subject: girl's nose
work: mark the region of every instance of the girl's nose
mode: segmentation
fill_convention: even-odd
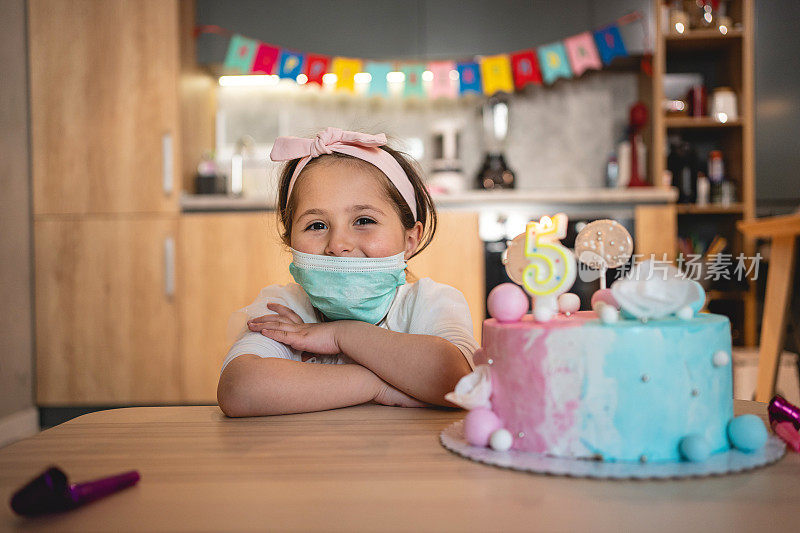
[[[325,249],[325,255],[336,256],[345,256],[352,255],[355,248],[352,240],[348,232],[339,230],[340,231],[331,231],[329,240]]]

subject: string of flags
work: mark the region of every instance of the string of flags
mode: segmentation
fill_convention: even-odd
[[[449,60],[425,62],[403,61],[381,61],[299,52],[236,34],[231,35],[224,63],[225,73],[270,75],[292,80],[300,84],[334,85],[337,90],[355,92],[357,84],[368,84],[366,94],[373,96],[389,96],[391,82],[403,82],[401,94],[405,97],[452,98],[469,93],[491,95],[499,92],[512,93],[529,85],[553,84],[557,80],[578,77],[588,70],[600,70],[619,57],[627,57],[628,50],[620,32],[620,26],[644,19],[640,12],[634,12],[600,29],[585,32],[546,45],[505,54],[480,56],[464,61]],[[197,33],[209,31],[199,27]]]

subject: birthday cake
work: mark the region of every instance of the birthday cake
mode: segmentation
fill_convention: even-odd
[[[734,418],[733,407],[730,324],[727,317],[700,312],[706,296],[698,283],[684,278],[674,267],[646,261],[635,266],[608,289],[597,290],[592,299],[592,311],[579,311],[578,296],[566,292],[575,280],[575,256],[558,242],[567,218],[559,216],[533,223],[507,249],[506,267],[511,278],[525,288],[509,283],[496,287],[489,296],[488,307],[492,317],[484,321],[482,347],[475,355],[476,371],[462,379],[447,399],[470,410],[463,423],[465,439],[473,446],[487,446],[497,451],[513,450],[563,458],[638,463],[651,462],[704,461],[712,455],[735,448],[749,453],[762,447],[768,438],[763,423],[753,415]],[[588,230],[595,238],[579,235],[575,251],[581,261],[600,269],[626,262],[633,247],[627,232],[613,221],[597,221]],[[525,292],[534,298],[533,313],[526,314],[529,300]]]

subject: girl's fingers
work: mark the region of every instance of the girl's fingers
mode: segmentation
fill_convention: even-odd
[[[254,331],[259,331],[265,327],[263,326],[278,323],[293,324],[295,323],[286,318],[278,315],[269,315],[265,317],[260,317],[260,319],[255,319],[247,321],[248,328]]]
[[[279,315],[289,319],[290,320],[295,323],[300,324],[304,323],[301,317],[291,309],[287,307],[280,304],[274,303],[270,303],[266,306],[271,310],[277,312]]]
[[[262,335],[277,341],[291,346],[296,339],[296,332],[288,331],[280,329],[264,329],[261,331]]]
[[[299,325],[288,321],[287,322],[273,321],[272,322],[263,324],[260,325],[262,332],[263,330],[272,331],[282,331],[296,333],[301,329],[303,325]]]

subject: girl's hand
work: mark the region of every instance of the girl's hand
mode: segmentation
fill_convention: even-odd
[[[403,407],[426,407],[426,404],[412,397],[393,387],[387,383],[383,382],[379,391],[373,399],[373,401],[379,404],[390,406]]]
[[[248,321],[248,328],[252,331],[260,332],[265,336],[301,351],[325,355],[337,355],[341,353],[336,336],[337,327],[335,322],[311,324],[305,324],[299,316],[292,310],[279,304],[269,303],[268,308],[278,313],[273,315],[265,315]]]

